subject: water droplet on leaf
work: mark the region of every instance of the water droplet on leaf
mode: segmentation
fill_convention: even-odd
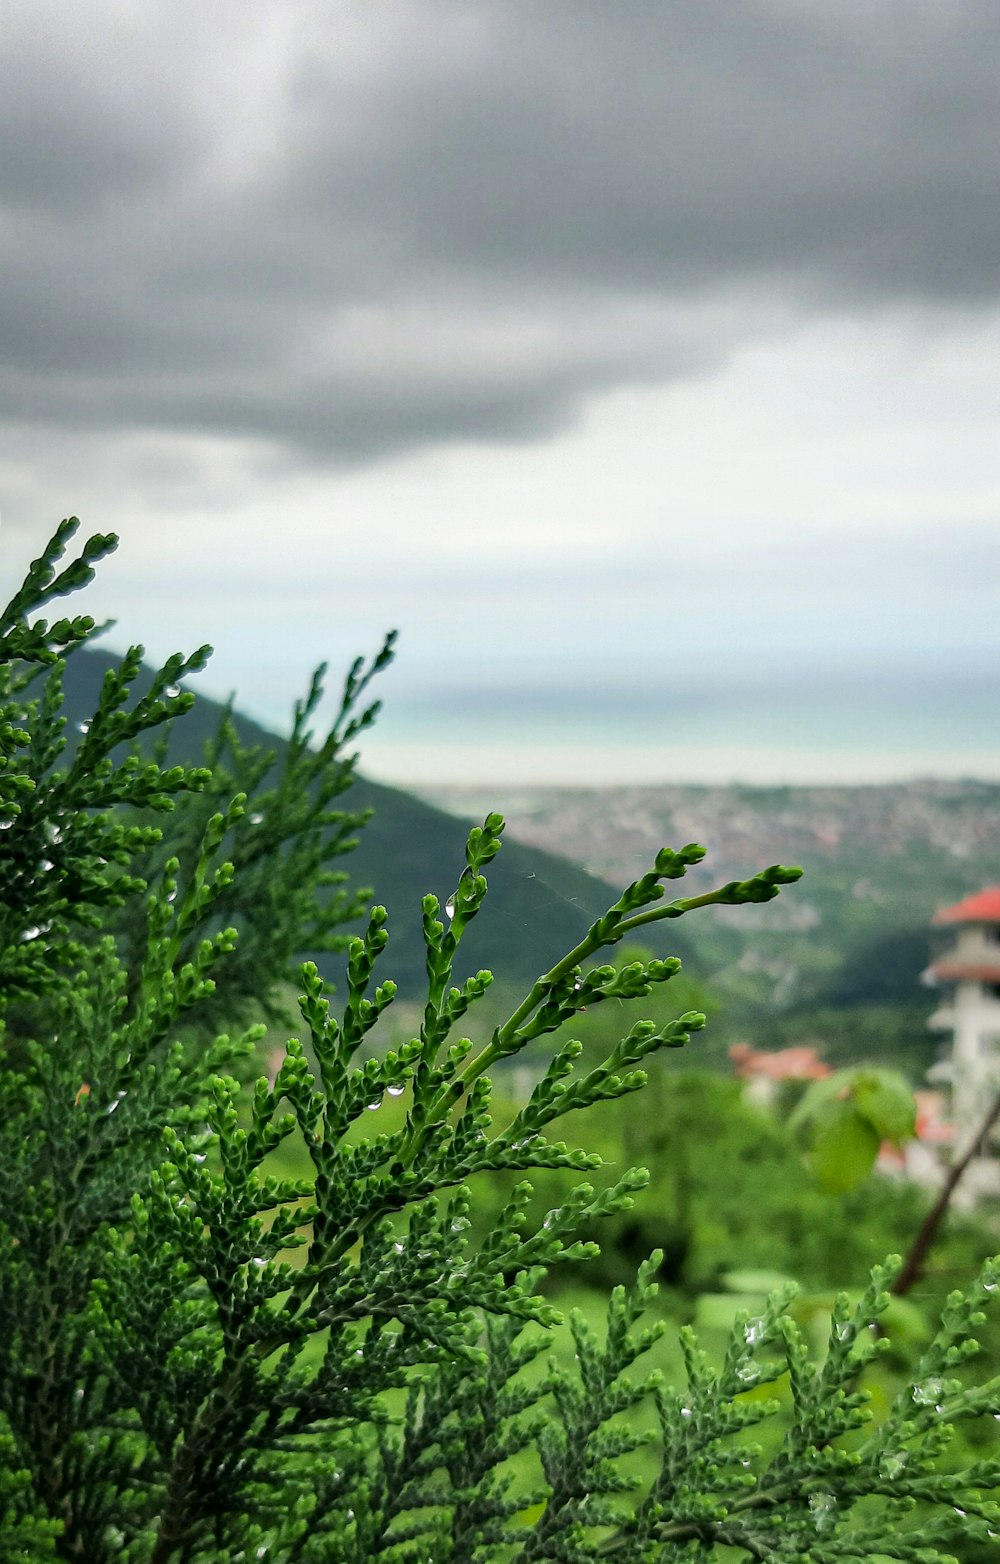
[[[836,1524],[836,1501],[833,1495],[829,1493],[813,1493],[809,1499],[809,1507],[817,1531],[822,1532],[830,1531]]]
[[[939,1406],[945,1389],[944,1381],[937,1377],[932,1377],[912,1388],[912,1399],[920,1406]]]
[[[908,1453],[904,1451],[886,1451],[881,1457],[879,1463],[879,1474],[885,1480],[892,1481],[899,1477],[908,1465],[909,1459]]]

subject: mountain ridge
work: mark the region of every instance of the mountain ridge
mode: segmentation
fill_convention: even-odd
[[[396,980],[403,998],[422,996],[425,967],[421,927],[421,900],[430,891],[444,902],[451,893],[464,866],[467,828],[459,818],[401,789],[389,787],[359,774],[341,802],[350,810],[372,809],[372,818],[360,833],[358,847],[340,863],[354,884],[373,886],[373,899],[388,907],[390,943],[380,976]],[[455,970],[459,979],[488,965],[499,979],[527,985],[583,937],[590,924],[606,910],[620,890],[567,857],[508,839],[490,874],[490,891],[483,909],[464,937]],[[69,741],[72,747],[79,723],[88,720],[96,705],[105,671],[119,664],[121,656],[100,647],[83,647],[68,658],[64,680]],[[171,761],[198,762],[225,709],[224,704],[199,692],[194,679],[184,684],[196,697],[191,711],[172,726],[169,750]],[[261,745],[279,755],[287,741],[233,707],[231,716],[242,744]],[[153,674],[145,664],[133,689],[141,696]],[[336,959],[316,957],[325,975],[334,975]],[[671,945],[682,955],[688,942],[674,938]]]
[[[758,907],[709,909],[686,929],[695,947],[695,971],[721,1000],[726,1018],[712,1026],[720,1044],[751,1037],[759,1047],[809,1040],[839,1063],[881,1056],[918,1075],[941,1045],[925,1025],[936,1000],[921,980],[935,945],[933,913],[990,883],[1000,883],[1000,783],[971,779],[956,782],[927,779],[897,784],[764,786],[668,784],[637,787],[507,789],[498,804],[511,812],[510,831],[519,840],[565,852],[571,843],[591,872],[611,878],[630,876],[653,842],[699,840],[709,849],[705,864],[691,874],[692,888],[739,876],[776,859],[802,865],[804,880],[775,902]],[[443,786],[420,794],[460,813],[468,811],[478,790]]]

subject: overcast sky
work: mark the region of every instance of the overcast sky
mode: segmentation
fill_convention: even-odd
[[[151,0],[5,0],[0,114],[0,496],[4,574],[11,578],[64,513],[123,539],[92,593],[91,611],[117,617],[116,645],[142,639],[156,656],[212,639],[218,651],[206,684],[277,724],[321,657],[338,670],[395,624],[402,635],[368,769],[385,777],[628,779],[699,771],[753,776],[784,768],[787,775],[883,775],[969,769],[1000,776],[1000,527],[1000,9],[995,0],[423,0],[161,3]]]

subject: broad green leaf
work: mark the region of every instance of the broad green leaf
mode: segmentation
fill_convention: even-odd
[[[697,1297],[694,1315],[694,1325],[697,1330],[731,1330],[738,1313],[763,1305],[763,1294],[757,1294],[752,1299],[732,1293],[702,1293]]]
[[[878,1153],[881,1137],[865,1116],[861,1115],[852,1101],[846,1100],[837,1104],[837,1114],[829,1117],[818,1132],[814,1143],[811,1162],[813,1172],[821,1187],[829,1193],[843,1193],[861,1183],[871,1171]]]
[[[759,1293],[768,1294],[786,1286],[793,1279],[781,1272],[765,1269],[741,1269],[724,1272],[721,1279],[726,1287],[734,1293]]]
[[[912,1092],[903,1078],[889,1071],[879,1070],[859,1074],[852,1088],[852,1096],[859,1112],[871,1125],[881,1138],[899,1142],[912,1137],[915,1131],[916,1107]]]
[[[836,1100],[848,1090],[850,1072],[841,1071],[811,1083],[789,1117],[788,1124],[794,1134],[808,1133],[816,1123],[829,1112],[836,1113]]]

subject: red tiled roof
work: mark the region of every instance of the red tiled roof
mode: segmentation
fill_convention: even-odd
[[[953,906],[938,910],[933,919],[934,924],[955,923],[983,923],[1000,924],[1000,887],[990,887],[966,898]]]
[[[744,1079],[799,1080],[824,1078],[832,1073],[832,1068],[819,1058],[814,1047],[806,1045],[793,1046],[777,1051],[757,1051],[744,1042],[731,1045],[729,1052],[736,1074]]]

